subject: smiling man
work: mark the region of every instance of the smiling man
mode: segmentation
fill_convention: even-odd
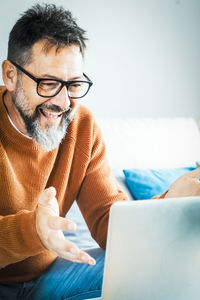
[[[13,27],[9,37],[8,56],[2,65],[4,86],[0,88],[0,231],[0,299],[10,300],[19,299],[83,299],[96,297],[101,294],[102,281],[108,221],[110,207],[114,202],[127,199],[112,174],[105,155],[105,146],[99,129],[90,111],[78,103],[88,92],[93,83],[83,71],[83,56],[85,48],[85,31],[77,25],[70,12],[53,5],[42,5],[38,4],[25,12]],[[76,225],[65,217],[72,204],[76,200],[92,235],[100,247],[84,252],[64,237],[63,230],[75,230]],[[199,168],[177,180],[164,196],[171,197],[200,195]]]
[[[28,135],[36,140],[45,150],[49,151],[58,146],[65,135],[66,129],[69,123],[68,116],[70,109],[70,98],[75,98],[83,97],[87,92],[92,84],[91,82],[86,80],[83,75],[83,58],[78,45],[70,45],[67,47],[63,45],[58,49],[47,40],[40,40],[33,45],[30,55],[30,61],[26,70],[16,63],[17,58],[11,54],[7,56],[13,58],[3,62],[3,68],[4,80],[7,84],[7,88],[10,93],[5,94],[4,101],[10,116],[16,126],[23,134]],[[16,72],[10,73],[13,68],[14,65],[20,73],[18,77],[14,76]],[[40,74],[40,78],[33,76],[33,74]],[[27,75],[22,78],[23,74]],[[48,69],[48,73],[44,72]]]
[[[116,201],[127,199],[112,175],[105,156],[105,147],[98,127],[89,111],[77,102],[87,94],[93,82],[83,72],[83,56],[85,48],[85,31],[77,25],[70,12],[54,5],[37,5],[27,10],[15,24],[9,36],[8,57],[2,64],[3,78],[5,86],[0,88],[0,152],[0,192],[1,196],[0,209],[0,299],[82,299],[99,296],[101,292],[102,279],[108,220],[110,206]],[[65,218],[67,212],[76,199],[92,235],[101,248],[85,251],[81,250],[73,243],[65,239],[62,230],[75,230],[75,224]]]

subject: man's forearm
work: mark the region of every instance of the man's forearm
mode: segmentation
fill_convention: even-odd
[[[10,215],[6,216],[0,216],[0,269],[10,264],[18,262],[27,258],[31,256],[36,255],[45,249],[40,240],[37,233],[35,223],[35,211],[22,210],[15,214]]]

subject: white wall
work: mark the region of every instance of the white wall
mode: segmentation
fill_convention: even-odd
[[[46,1],[39,1],[40,3],[53,2],[71,10],[80,25],[88,31],[89,43],[85,63],[85,71],[94,82],[91,92],[83,102],[99,117],[171,117],[175,116],[190,117],[200,117],[200,61],[199,57],[200,49],[200,0],[194,0],[72,0],[62,0]],[[30,7],[36,1],[28,0],[6,0],[1,4],[0,17],[0,57],[1,61],[7,56],[7,40],[9,32],[21,12]]]

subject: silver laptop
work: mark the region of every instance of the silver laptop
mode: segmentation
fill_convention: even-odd
[[[102,295],[102,300],[195,300],[200,299],[200,197],[189,197],[185,198],[154,200],[150,200],[123,202],[115,203],[111,208],[109,224],[107,249],[106,253]]]

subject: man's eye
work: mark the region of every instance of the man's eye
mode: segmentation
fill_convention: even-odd
[[[51,89],[59,87],[60,83],[59,82],[47,81],[43,81],[41,82],[40,83],[40,87],[44,89]]]
[[[54,86],[58,84],[54,83],[44,83],[44,85],[50,86]]]
[[[71,84],[70,86],[76,88],[81,87],[81,83],[73,83],[75,84]]]
[[[40,85],[45,86],[55,86],[59,84],[56,82],[41,82]]]

